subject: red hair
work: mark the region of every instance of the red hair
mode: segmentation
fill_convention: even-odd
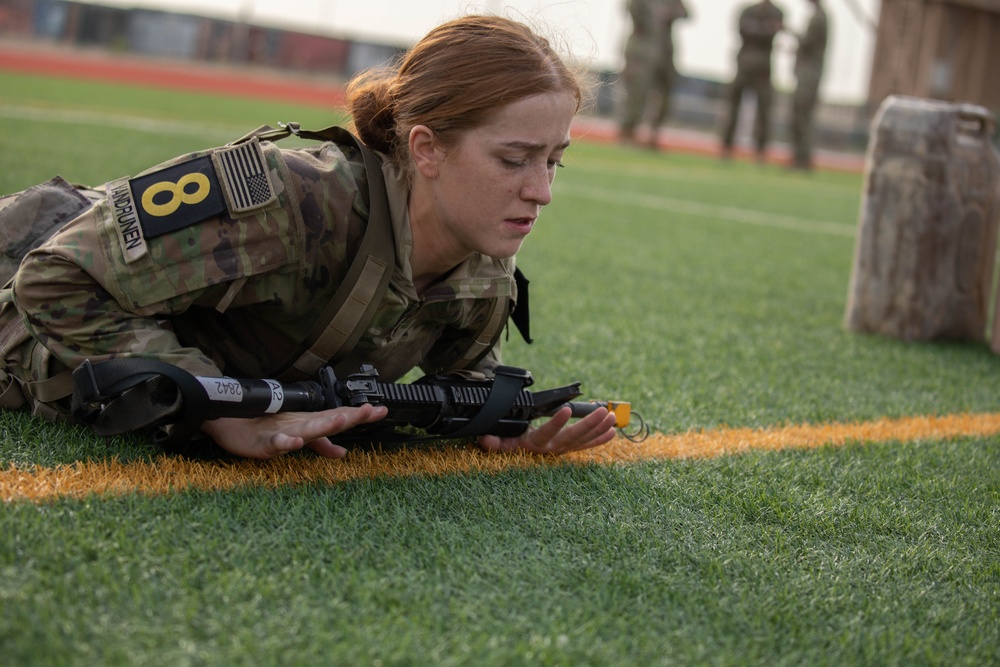
[[[387,154],[406,169],[409,131],[416,125],[427,125],[446,143],[455,140],[458,134],[485,124],[496,111],[507,104],[541,93],[569,93],[575,98],[579,109],[584,98],[582,78],[573,72],[552,48],[548,40],[536,34],[524,24],[497,16],[471,15],[447,22],[433,29],[404,55],[397,68],[369,71],[354,79],[348,86],[347,95],[355,132],[366,145]]]

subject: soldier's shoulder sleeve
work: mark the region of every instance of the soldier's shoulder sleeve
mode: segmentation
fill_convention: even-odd
[[[301,215],[289,171],[277,147],[254,140],[234,146],[229,146],[179,158],[132,177],[108,183],[106,198],[94,207],[90,224],[80,223],[63,231],[93,251],[90,256],[79,258],[123,306],[136,310],[178,295],[274,270],[296,261],[301,252]],[[69,240],[60,233],[57,242]],[[61,243],[72,248],[75,243]]]
[[[325,214],[315,208],[320,205],[323,211],[334,211],[336,215],[345,215],[353,211],[367,216],[368,206],[367,177],[363,158],[356,147],[332,142],[325,142],[299,149],[281,151],[295,189],[294,194],[307,214],[319,217]]]

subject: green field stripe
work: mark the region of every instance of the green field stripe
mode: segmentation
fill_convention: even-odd
[[[620,206],[629,206],[703,217],[716,221],[720,220],[793,231],[854,238],[856,230],[856,225],[755,211],[748,209],[714,205],[662,196],[623,191],[592,185],[559,184],[555,187],[558,193],[595,200]]]
[[[153,462],[122,463],[115,461],[81,462],[49,468],[38,466],[23,469],[12,464],[0,473],[0,498],[4,501],[43,501],[59,497],[85,497],[89,495],[164,494],[192,489],[225,490],[241,487],[273,488],[315,483],[332,484],[360,478],[493,472],[539,465],[595,463],[613,464],[673,458],[711,457],[755,450],[777,450],[863,442],[913,442],[921,440],[994,435],[1000,433],[1000,413],[908,417],[850,424],[799,425],[767,429],[722,429],[673,435],[655,434],[639,445],[621,438],[603,447],[559,457],[539,457],[522,452],[488,454],[475,447],[436,449],[406,449],[390,452],[355,452],[342,461],[313,457],[282,457],[269,461],[197,461],[164,455]]]
[[[229,140],[238,134],[238,130],[191,122],[180,122],[126,115],[82,110],[58,109],[30,106],[0,104],[0,118],[15,120],[44,122],[97,127],[107,127],[159,134],[200,137],[210,137],[216,140]]]
[[[861,195],[858,183],[854,180],[826,181],[807,179],[776,179],[774,172],[738,172],[725,181],[724,186],[720,186],[720,168],[712,163],[686,164],[639,162],[635,160],[623,160],[606,156],[596,157],[592,154],[581,160],[572,152],[564,160],[574,175],[595,176],[604,180],[627,178],[634,184],[683,185],[704,185],[716,189],[724,187],[727,193],[735,191],[758,191],[762,187],[766,187],[769,193],[783,193],[827,200],[856,203]]]

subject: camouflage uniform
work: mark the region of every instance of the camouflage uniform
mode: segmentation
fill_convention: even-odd
[[[658,35],[655,14],[659,0],[629,0],[627,4],[628,11],[632,21],[633,29],[626,43],[624,68],[622,74],[625,92],[625,97],[620,125],[620,137],[624,140],[632,140],[635,128],[641,120],[645,110],[653,77]]]
[[[828,22],[826,12],[818,0],[814,0],[814,12],[804,33],[799,38],[794,71],[797,82],[792,101],[792,114],[791,131],[793,146],[793,166],[802,169],[812,169],[812,149],[811,142],[813,113],[818,99],[818,90],[824,67],[825,54],[828,37]]]
[[[666,119],[671,107],[671,94],[677,75],[674,59],[673,25],[675,21],[689,17],[688,11],[682,0],[665,0],[657,10],[657,41],[655,59],[650,91],[654,101],[654,107],[650,117],[651,145],[656,143],[656,132]]]
[[[304,341],[349,268],[369,220],[368,188],[364,163],[356,147],[327,142],[300,149],[280,149],[271,142],[256,142],[273,200],[244,212],[226,190],[221,212],[171,229],[151,230],[136,223],[137,208],[149,206],[173,215],[215,188],[199,184],[194,176],[177,179],[175,168],[190,172],[196,160],[218,160],[226,148],[183,156],[135,177],[106,184],[107,195],[25,258],[13,282],[12,300],[0,309],[0,344],[6,356],[2,387],[22,386],[36,398],[35,410],[52,417],[65,412],[60,392],[47,391],[46,381],[88,358],[95,361],[123,356],[140,356],[174,364],[194,374],[209,376],[273,377]],[[383,381],[394,381],[418,365],[429,373],[449,369],[469,346],[471,336],[491,310],[495,298],[515,298],[512,261],[474,255],[419,297],[414,288],[409,260],[412,239],[406,206],[408,190],[398,170],[386,160],[383,165],[396,248],[396,264],[389,286],[369,326],[351,352],[335,368],[338,373],[356,372],[362,362],[375,365]],[[496,365],[500,351],[494,347],[478,367]],[[18,344],[16,332],[25,328],[31,337]],[[155,190],[160,194],[128,196],[132,193]]]
[[[739,19],[739,32],[742,39],[742,44],[737,56],[737,72],[730,88],[728,114],[722,137],[723,150],[728,153],[732,150],[742,95],[746,88],[753,90],[757,98],[757,110],[754,127],[754,138],[759,159],[763,158],[769,140],[770,122],[770,110],[772,101],[771,58],[774,37],[782,28],[783,12],[772,3],[763,1],[746,7],[741,13]]]

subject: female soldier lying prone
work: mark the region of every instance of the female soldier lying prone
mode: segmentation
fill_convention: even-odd
[[[0,337],[8,390],[39,411],[66,413],[66,398],[45,382],[88,360],[139,357],[164,361],[199,376],[278,377],[291,366],[333,365],[339,377],[371,363],[383,381],[393,382],[417,366],[429,374],[464,368],[488,371],[499,363],[498,335],[476,340],[497,304],[515,301],[514,257],[552,197],[551,184],[570,141],[570,125],[581,104],[583,85],[544,40],[522,24],[493,16],[467,16],[436,27],[407,54],[396,69],[366,73],[349,84],[348,103],[357,137],[381,162],[381,178],[369,178],[362,149],[349,134],[305,148],[281,149],[261,137],[177,159],[132,178],[107,184],[107,196],[65,225],[54,237],[25,257],[13,281],[12,299],[0,314]],[[364,333],[333,358],[303,353],[339,285],[345,282],[379,199],[386,201],[394,260],[389,282]],[[222,418],[204,422],[200,429],[230,453],[266,459],[307,446],[325,457],[345,456],[334,435],[385,417],[385,408],[365,405],[310,413],[286,412],[253,419]],[[613,438],[615,417],[602,408],[571,424],[568,408],[518,437],[481,436],[485,449],[557,453],[597,446]]]

